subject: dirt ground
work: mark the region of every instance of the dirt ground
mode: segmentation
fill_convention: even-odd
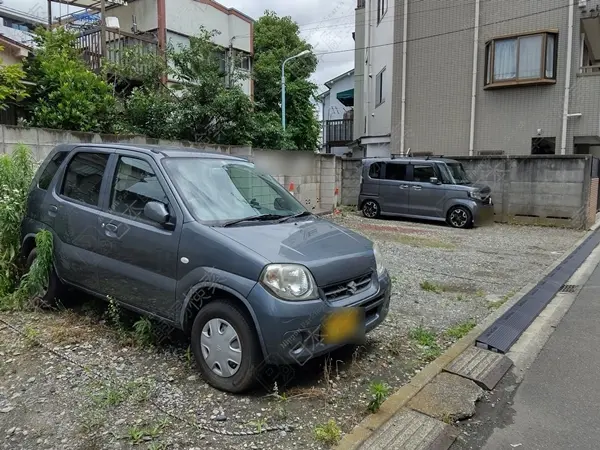
[[[369,220],[347,211],[330,219],[374,239],[379,244],[394,284],[390,315],[384,324],[370,334],[364,347],[342,349],[326,358],[319,358],[303,366],[267,367],[255,392],[240,397],[223,393],[208,386],[197,374],[186,340],[175,333],[157,345],[143,345],[128,331],[109,324],[106,305],[74,292],[59,311],[0,313],[0,449],[223,449],[296,449],[327,448],[330,444],[315,437],[315,428],[332,418],[346,433],[368,413],[369,385],[375,380],[388,384],[391,392],[404,384],[429,361],[527,283],[538,279],[543,271],[573,245],[584,232],[560,229],[496,225],[472,230],[454,230],[443,225],[393,220]],[[335,431],[323,434],[335,440]],[[123,312],[123,321],[133,320]]]

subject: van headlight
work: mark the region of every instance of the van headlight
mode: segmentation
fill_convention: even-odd
[[[384,264],[382,255],[377,244],[375,243],[374,242],[373,249],[375,259],[377,272],[378,276],[382,276],[385,271],[385,266]]]
[[[260,278],[261,284],[271,291],[273,294],[282,299],[295,301],[300,300],[308,300],[320,298],[318,292],[313,276],[307,268],[301,265],[293,264],[270,264],[265,267]]]
[[[467,191],[469,197],[478,200],[482,200],[482,195],[480,191],[476,190],[474,191]]]

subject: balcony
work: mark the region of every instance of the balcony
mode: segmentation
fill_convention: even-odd
[[[87,30],[80,33],[77,38],[76,47],[82,51],[82,56],[85,61],[92,71],[98,72],[101,70],[103,59],[117,65],[128,61],[143,61],[143,56],[149,54],[157,54],[158,50],[157,39],[151,35],[136,35],[110,28],[106,29],[106,51],[105,58],[103,58],[102,39],[102,32],[100,27]],[[144,67],[136,68],[135,72],[140,73],[144,72]],[[130,52],[125,52],[126,49],[131,49],[134,53],[133,57]]]
[[[323,122],[324,137],[323,142],[328,149],[332,147],[346,146],[348,144],[353,141],[353,119],[340,119],[338,120],[329,120]]]

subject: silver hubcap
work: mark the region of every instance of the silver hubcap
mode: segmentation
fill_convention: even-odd
[[[203,357],[209,368],[216,374],[221,377],[227,378],[233,376],[239,369],[242,357],[242,349],[240,340],[237,333],[231,324],[222,319],[216,318],[208,321],[203,328],[201,335],[201,345]]]
[[[458,209],[453,210],[451,214],[450,219],[451,224],[457,227],[461,227],[465,226],[468,220],[467,212],[462,209],[456,208]]]
[[[377,207],[375,203],[370,201],[364,205],[363,210],[365,214],[365,216],[370,217],[375,217],[377,212]]]

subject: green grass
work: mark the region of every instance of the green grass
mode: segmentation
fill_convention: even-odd
[[[144,403],[149,399],[154,387],[149,383],[135,381],[122,384],[114,380],[110,380],[99,384],[98,388],[91,395],[92,400],[98,407],[114,407],[119,405],[130,399],[135,402],[140,403]]]
[[[316,426],[314,430],[314,436],[316,440],[322,443],[330,446],[337,445],[340,441],[342,432],[337,424],[334,419],[330,419],[329,421],[324,424]]]
[[[381,382],[371,382],[369,388],[371,399],[369,403],[367,408],[370,412],[375,413],[378,411],[385,400],[389,396],[390,390],[390,386],[385,383]]]
[[[467,334],[476,326],[476,322],[471,319],[470,320],[457,324],[449,328],[445,331],[445,335],[450,338],[455,339],[459,339],[463,337]]]
[[[440,284],[426,280],[422,281],[421,281],[420,285],[421,289],[428,292],[441,293],[443,292],[443,288]]]
[[[437,337],[434,332],[421,326],[419,326],[409,331],[409,338],[416,344],[422,348],[423,357],[429,361],[438,357],[441,353],[441,349],[437,341]]]

